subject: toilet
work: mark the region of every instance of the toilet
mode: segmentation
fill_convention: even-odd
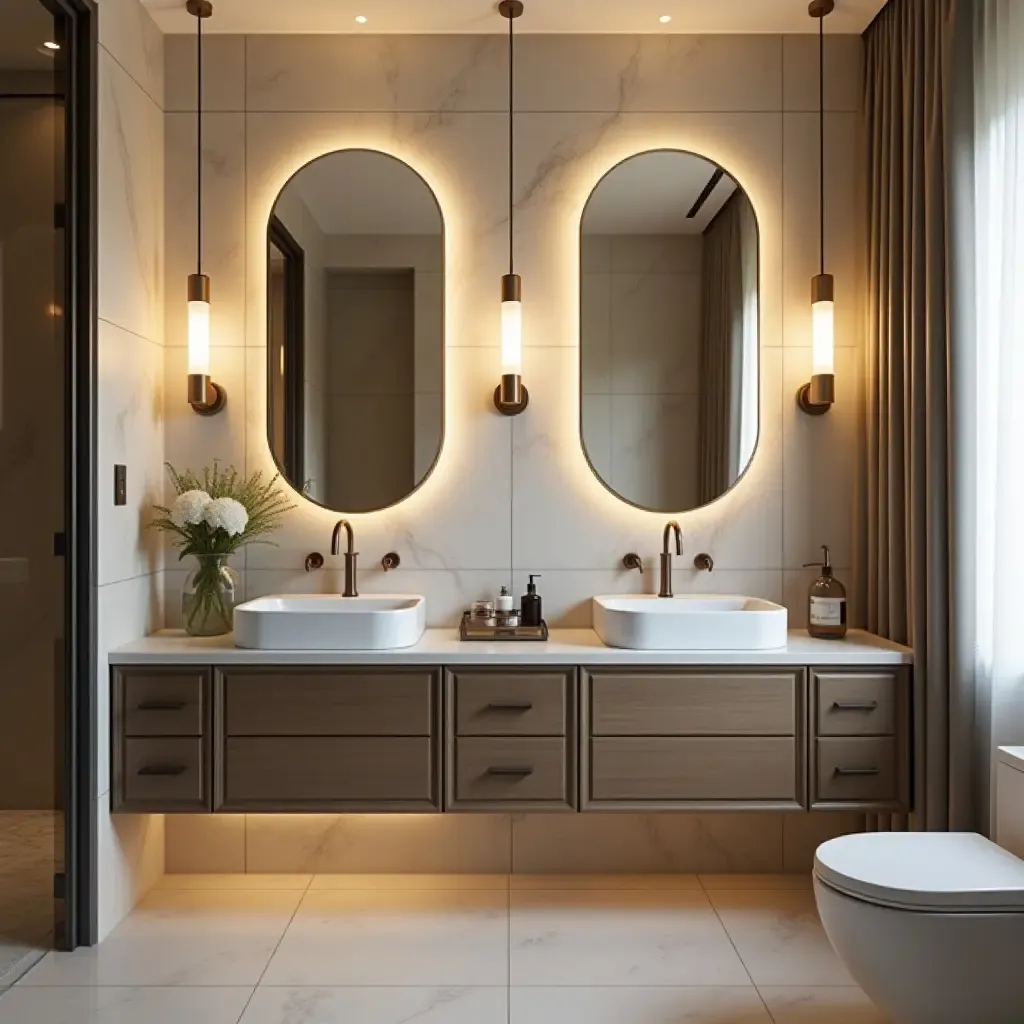
[[[822,844],[815,854],[814,889],[821,922],[836,952],[858,984],[894,1024],[1022,1024],[1024,1020],[1024,862],[977,833],[870,833],[844,836]]]

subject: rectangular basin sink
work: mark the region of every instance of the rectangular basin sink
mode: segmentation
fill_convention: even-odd
[[[671,598],[659,598],[655,596],[611,595],[594,598],[594,629],[607,646],[640,650],[766,650],[787,645],[788,613],[786,608],[763,599],[732,595],[683,595]]]
[[[234,612],[235,645],[242,648],[266,650],[382,650],[409,647],[419,642],[425,630],[425,598],[417,595],[375,595],[347,598],[336,595],[282,595],[262,597],[239,605]]]

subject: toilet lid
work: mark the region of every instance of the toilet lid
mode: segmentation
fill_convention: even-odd
[[[846,894],[880,904],[922,911],[969,912],[1024,911],[1024,862],[977,833],[920,833],[876,832],[844,836],[821,844],[815,855],[815,874],[822,882]]]

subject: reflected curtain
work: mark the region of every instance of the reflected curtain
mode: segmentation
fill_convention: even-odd
[[[756,442],[757,388],[745,389],[744,384],[757,364],[757,228],[753,209],[743,190],[737,189],[711,222],[703,234],[701,330],[699,498],[701,505],[713,501],[729,489],[745,466]],[[748,390],[753,397],[745,402]]]
[[[865,497],[860,541],[868,628],[912,647],[915,652],[913,706],[915,754],[913,829],[967,830],[976,826],[978,753],[971,627],[975,592],[972,440],[974,433],[971,202],[973,193],[970,4],[956,0],[891,0],[866,32],[865,105],[868,155],[869,299]],[[873,827],[902,828],[908,823],[882,816]]]

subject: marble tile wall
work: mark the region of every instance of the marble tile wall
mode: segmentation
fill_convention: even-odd
[[[151,504],[163,498],[164,424],[164,143],[165,139],[163,37],[137,0],[102,0],[99,9],[98,100],[98,346],[97,673],[99,738],[94,812],[97,820],[98,850],[99,935],[106,936],[163,872],[163,819],[149,816],[110,816],[108,651],[163,624],[163,552],[159,537],[147,529]],[[127,465],[128,502],[122,507],[113,506],[113,465]]]

